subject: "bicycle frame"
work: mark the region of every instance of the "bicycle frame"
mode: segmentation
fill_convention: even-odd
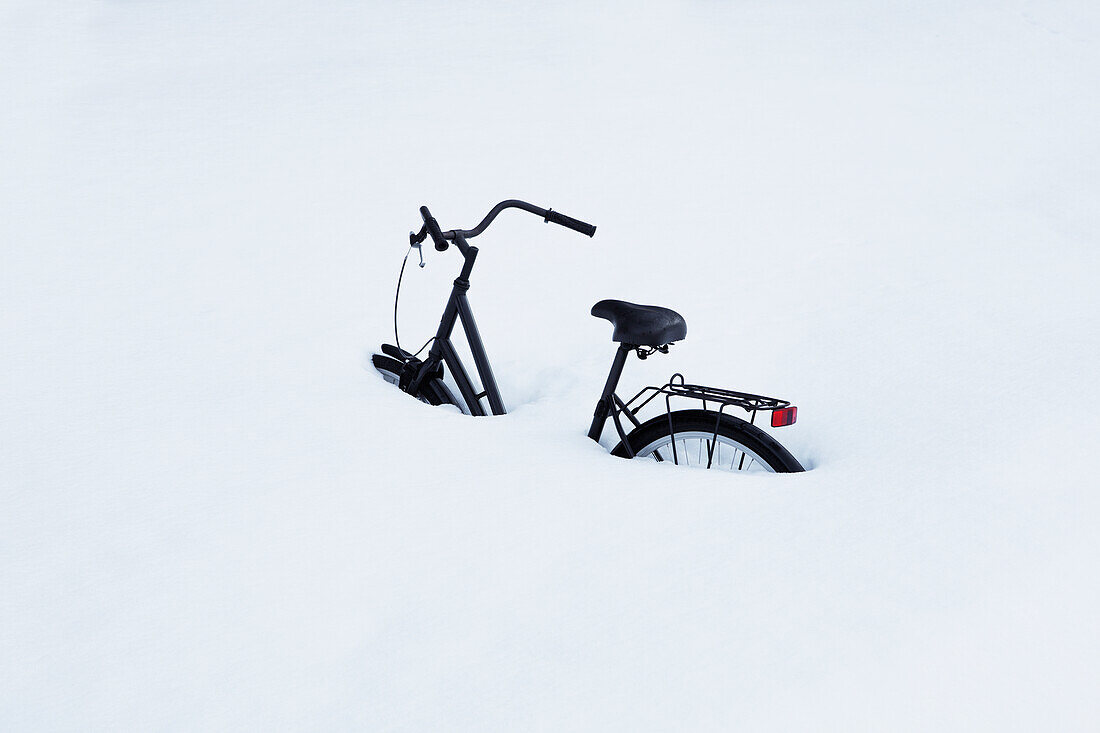
[[[422,381],[437,371],[440,364],[447,364],[470,414],[477,416],[486,416],[480,397],[487,397],[492,415],[506,415],[506,410],[482,341],[467,295],[470,285],[469,279],[478,251],[477,247],[468,245],[462,233],[457,233],[453,240],[464,256],[464,264],[459,276],[455,280],[432,346],[409,390],[414,394]],[[483,389],[481,393],[476,392],[469,375],[459,356],[451,338],[457,320],[461,322]]]

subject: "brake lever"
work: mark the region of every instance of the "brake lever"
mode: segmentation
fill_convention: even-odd
[[[426,264],[423,257],[422,246],[423,237],[418,239],[416,234],[410,231],[410,246],[416,249],[420,260],[419,265],[420,268],[424,268]]]

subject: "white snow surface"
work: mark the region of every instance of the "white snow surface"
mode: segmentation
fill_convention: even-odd
[[[0,10],[0,731],[105,730],[674,730],[1079,731],[1100,729],[1097,455],[1100,345],[1100,6],[1093,2],[671,2],[665,3],[3,2]],[[628,363],[622,393],[682,371],[690,379],[792,399],[800,421],[774,433],[811,470],[801,475],[735,476],[615,459],[584,436],[613,352],[609,324],[587,315],[593,302],[606,297],[672,306],[687,318],[690,336],[668,355]],[[470,298],[511,414],[479,419],[420,404],[382,381],[369,355],[392,336],[393,287],[422,203],[447,227],[472,227],[494,202],[516,196],[598,225],[593,239],[508,211],[481,238]],[[417,347],[432,334],[461,258],[427,248],[427,269],[407,268],[400,312],[403,345]]]

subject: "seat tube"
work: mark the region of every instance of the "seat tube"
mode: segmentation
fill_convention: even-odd
[[[608,417],[613,406],[613,396],[629,353],[634,347],[628,344],[620,344],[617,351],[600,399],[595,408],[593,419],[588,435],[593,440],[598,443]]]

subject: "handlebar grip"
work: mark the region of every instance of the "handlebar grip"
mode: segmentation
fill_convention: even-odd
[[[596,227],[586,223],[554,211],[551,209],[547,209],[544,221],[552,222],[568,228],[591,237],[595,235]]]
[[[443,236],[437,221],[431,214],[426,206],[420,206],[420,213],[424,221],[428,232],[431,236],[436,250],[441,252],[447,249],[448,245]]]

